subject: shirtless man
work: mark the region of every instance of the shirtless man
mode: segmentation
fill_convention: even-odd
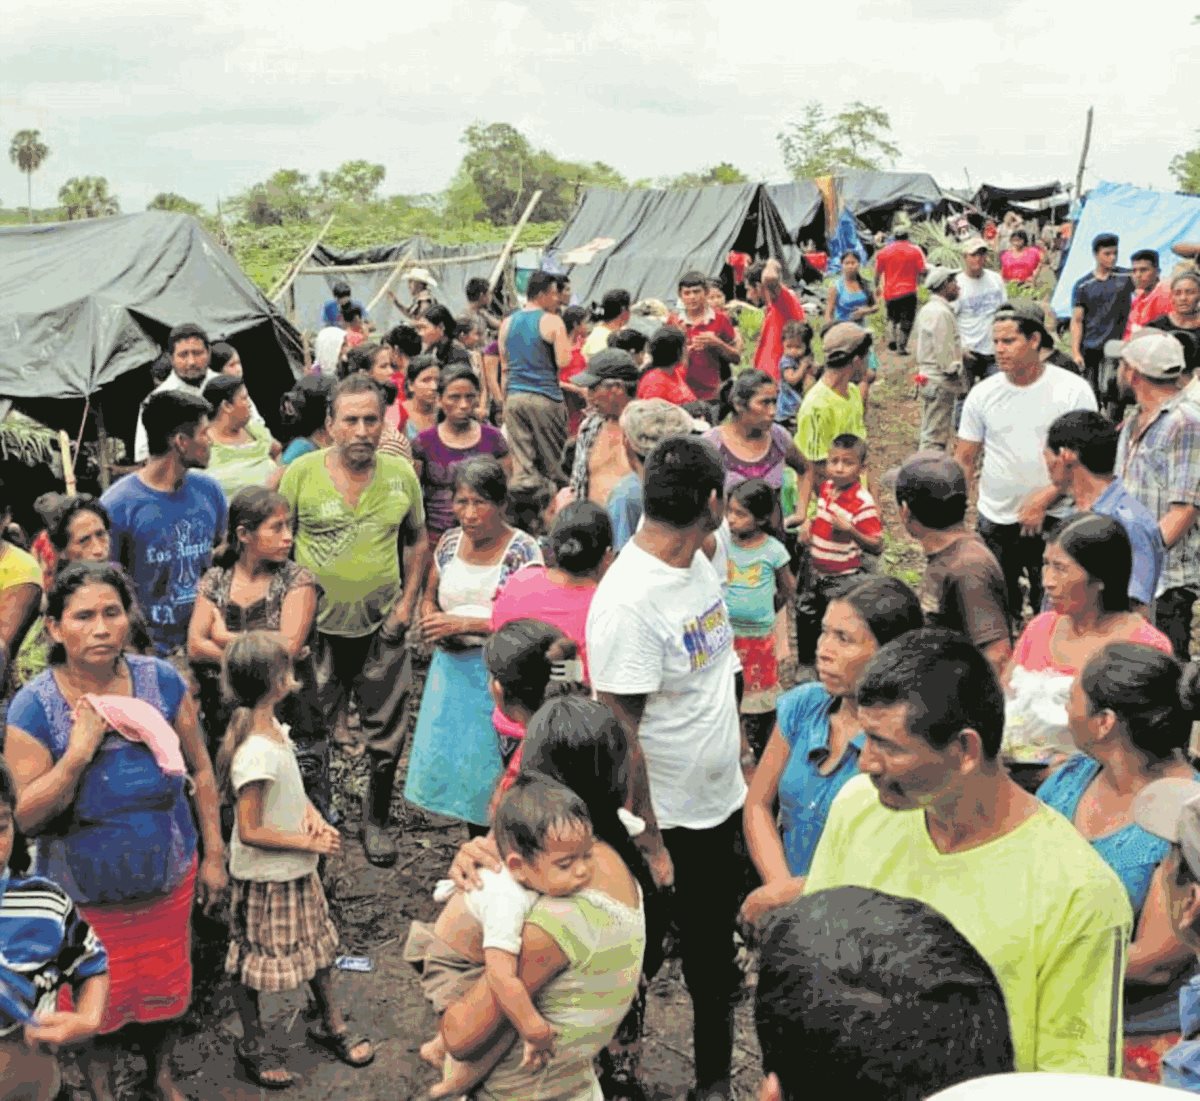
[[[586,390],[590,411],[582,423],[578,434],[570,484],[576,500],[590,500],[603,508],[613,487],[631,472],[625,451],[624,436],[619,423],[620,415],[636,394],[639,372],[633,358],[621,349],[607,348],[592,357],[586,370],[570,379],[573,384]]]

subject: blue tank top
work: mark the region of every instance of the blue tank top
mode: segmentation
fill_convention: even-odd
[[[871,297],[864,289],[853,293],[848,290],[843,279],[839,278],[837,282],[837,300],[835,306],[835,320],[840,322],[853,320],[853,314],[854,310],[870,305]]]
[[[507,392],[523,392],[537,394],[558,402],[563,400],[552,346],[542,338],[539,327],[544,311],[540,309],[529,309],[517,312],[511,316],[506,337],[506,347],[508,363]]]

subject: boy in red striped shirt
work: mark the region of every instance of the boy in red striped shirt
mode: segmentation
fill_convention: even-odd
[[[808,583],[797,602],[798,658],[803,663],[812,664],[826,607],[846,581],[863,573],[862,551],[880,555],[883,548],[883,534],[880,514],[875,501],[861,482],[867,453],[866,441],[854,434],[841,434],[832,440],[825,465],[827,477],[819,489],[816,515],[799,527],[798,538],[809,546]]]

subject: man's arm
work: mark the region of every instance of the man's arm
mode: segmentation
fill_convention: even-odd
[[[955,460],[963,470],[968,484],[969,497],[975,497],[977,489],[977,469],[979,457],[983,446],[981,442],[972,442],[959,437],[956,442],[954,456]]]
[[[769,259],[764,266],[762,278],[762,287],[768,302],[773,303],[780,295],[783,283],[783,271],[780,262],[775,259]]]
[[[638,734],[646,700],[646,694],[628,695],[597,691],[598,700],[610,709],[625,731],[629,747],[629,788],[630,810],[645,821],[646,829],[639,839],[639,844],[645,851],[656,882],[661,886],[669,886],[673,881],[673,867],[654,813],[644,755]]]
[[[403,575],[406,580],[402,594],[384,625],[384,629],[392,634],[411,626],[415,608],[423,587],[422,582],[427,571],[431,553],[423,519],[415,515],[411,508],[400,527],[400,537],[403,568]]]
[[[1196,506],[1183,504],[1172,504],[1159,522],[1160,530],[1166,547],[1170,548],[1187,535],[1195,523],[1198,515],[1198,510]]]
[[[1085,312],[1083,306],[1073,306],[1070,322],[1070,331],[1071,353],[1073,360],[1081,367],[1084,361],[1082,347],[1082,343]]]
[[[570,341],[563,321],[558,315],[544,314],[539,323],[539,331],[544,339],[553,346],[556,367],[560,370],[570,364],[571,352]]]

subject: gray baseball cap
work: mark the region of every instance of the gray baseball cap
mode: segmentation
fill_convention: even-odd
[[[1179,845],[1184,859],[1194,878],[1200,880],[1200,783],[1182,778],[1167,778],[1148,784],[1135,797],[1132,810],[1134,821],[1148,832],[1165,840]]]
[[[619,423],[629,444],[638,455],[648,456],[661,441],[672,436],[687,435],[708,430],[709,426],[706,422],[694,418],[683,408],[660,398],[633,400],[621,413]]]

